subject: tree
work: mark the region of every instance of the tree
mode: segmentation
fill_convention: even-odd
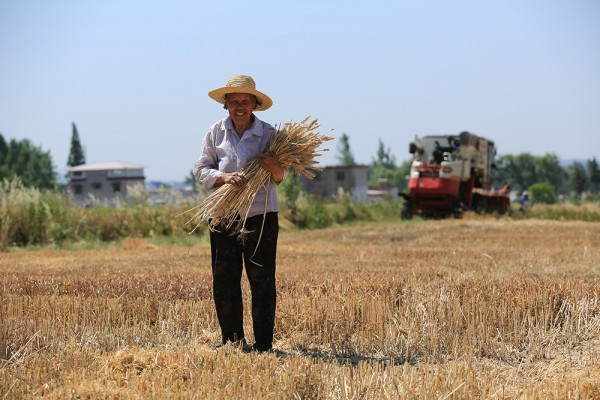
[[[7,155],[8,151],[8,146],[4,138],[0,132],[0,165],[4,164],[4,161]]]
[[[409,159],[402,162],[402,163],[398,168],[399,174],[402,179],[402,184],[400,188],[406,188],[408,184],[408,182],[410,178],[410,174],[413,160]]]
[[[340,138],[340,142],[338,144],[338,155],[336,156],[341,166],[355,166],[356,164],[353,154],[350,148],[349,139],[347,134],[343,133]]]
[[[528,190],[530,194],[533,201],[537,203],[550,204],[555,204],[557,201],[556,195],[556,191],[554,187],[551,183],[547,182],[541,182],[531,185]]]
[[[579,162],[574,162],[569,169],[569,177],[570,175],[569,183],[570,189],[575,192],[576,195],[579,196],[589,188],[588,179],[585,168],[583,164]]]
[[[8,153],[8,145],[5,140],[1,133],[0,136],[0,180],[1,180],[9,175],[9,168],[6,162],[6,160]]]
[[[594,156],[590,161],[589,159],[587,164],[588,170],[588,176],[592,193],[600,193],[600,170],[597,162]]]
[[[298,200],[301,194],[304,190],[302,183],[299,177],[294,173],[290,172],[288,176],[277,188],[278,194],[283,194],[282,198],[283,202],[290,211],[290,216],[292,221],[296,222],[299,215],[299,205]]]
[[[386,148],[380,138],[377,153],[377,158],[373,160],[372,164],[370,167],[370,171],[369,187],[377,187],[381,186],[381,183],[385,182],[393,187],[403,188],[405,185],[405,177],[404,170],[397,167],[395,158],[391,152],[391,148]]]
[[[394,155],[391,153],[391,149],[388,147],[387,149],[381,139],[379,139],[379,143],[377,153],[377,159],[374,160],[373,163],[374,166],[382,166],[387,168],[392,169],[396,168]]]
[[[565,170],[560,164],[560,160],[556,154],[550,153],[540,157],[532,155],[528,153],[523,153],[515,155],[504,155],[497,158],[495,163],[496,167],[494,174],[494,184],[503,184],[508,181],[513,189],[518,192],[528,189],[532,185],[541,182],[548,182],[557,190],[564,192],[568,190],[567,183],[567,175]]]
[[[566,183],[566,170],[560,165],[560,161],[557,155],[553,153],[548,153],[543,156],[535,158],[534,179],[538,182],[547,182],[560,192],[564,192],[568,191]]]
[[[72,122],[72,132],[70,152],[68,158],[67,165],[71,167],[79,165],[85,164],[85,157],[79,137],[78,133],[77,128],[74,122]]]
[[[24,186],[37,187],[41,189],[51,189],[55,187],[56,183],[56,176],[50,153],[44,152],[41,148],[34,146],[27,138],[20,141],[11,139],[7,145],[4,139],[0,134],[0,179],[11,179],[19,176]]]

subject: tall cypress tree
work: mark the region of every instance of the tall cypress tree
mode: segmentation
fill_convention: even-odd
[[[85,157],[79,137],[78,133],[77,128],[74,122],[72,122],[72,131],[71,144],[69,156],[67,163],[67,165],[71,167],[83,164],[85,164]]]

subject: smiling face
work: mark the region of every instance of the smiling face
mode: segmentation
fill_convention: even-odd
[[[244,93],[231,93],[226,95],[226,105],[230,116],[236,127],[249,127],[253,111],[256,107],[257,104],[256,99],[253,95]]]

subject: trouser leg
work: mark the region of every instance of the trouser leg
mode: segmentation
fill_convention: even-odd
[[[244,338],[243,317],[243,304],[241,286],[241,277],[243,266],[242,247],[236,236],[230,236],[228,232],[211,232],[210,235],[213,281],[213,295],[218,319],[221,329],[223,343],[230,341],[234,342]]]
[[[276,299],[276,283],[275,279],[276,265],[276,250],[279,226],[278,226],[278,213],[267,213],[261,235],[261,230],[263,215],[249,218],[246,223],[246,228],[251,232],[244,242],[244,259],[252,296],[252,314],[254,335],[256,340],[255,346],[256,350],[269,350],[272,346],[275,319]]]

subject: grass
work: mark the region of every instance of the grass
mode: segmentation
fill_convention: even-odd
[[[24,187],[19,180],[0,182],[0,253],[28,246],[44,247],[51,246],[61,248],[85,248],[101,246],[101,242],[111,242],[134,238],[151,238],[163,242],[185,240],[195,225],[188,222],[198,208],[198,204],[206,195],[200,192],[196,201],[176,206],[166,204],[158,206],[149,204],[147,194],[140,188],[132,195],[129,203],[121,203],[116,207],[79,207],[73,204],[70,197],[58,192],[45,191]],[[320,229],[337,225],[358,224],[398,220],[402,201],[398,198],[390,198],[375,202],[363,203],[352,202],[351,195],[340,190],[335,197],[335,201],[321,199],[301,191],[301,184],[292,175],[279,187],[280,209],[280,223],[284,229]],[[600,205],[596,202],[577,204],[546,205],[538,204],[528,208],[525,214],[520,213],[513,203],[512,218],[516,220],[529,219],[600,222]],[[195,232],[196,237],[206,233],[205,222]],[[466,212],[465,219],[472,218]]]
[[[544,204],[536,204],[528,209],[525,214],[528,218],[532,218],[554,220],[571,220],[592,221],[596,222],[600,221],[600,202],[589,202],[587,203],[576,204],[570,203],[548,205]]]
[[[575,398],[600,398],[600,225],[596,223],[473,218],[459,220],[374,224],[281,234],[278,255],[278,303],[274,354],[244,354],[232,348],[215,350],[210,347],[220,336],[211,296],[210,250],[207,243],[160,243],[140,238],[123,241],[106,249],[21,251],[4,254],[0,259],[0,397],[5,398],[274,398],[372,399],[397,398]],[[245,323],[251,342],[251,319],[246,315]],[[247,309],[250,303],[248,287],[243,281]]]

